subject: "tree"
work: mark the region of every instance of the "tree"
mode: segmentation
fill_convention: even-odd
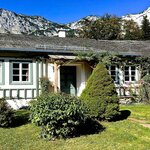
[[[88,107],[89,108],[89,112],[92,117],[95,117],[99,119],[103,119],[110,120],[114,118],[115,116],[119,115],[119,99],[117,95],[116,89],[113,81],[106,68],[103,64],[98,64],[95,69],[94,69],[92,74],[89,78],[86,86],[80,97]]]
[[[69,38],[76,37],[75,32],[76,31],[72,29],[66,32],[66,37],[71,37]]]
[[[105,15],[99,19],[97,19],[97,20],[86,23],[86,25],[81,28],[80,37],[89,38],[99,40],[97,39],[107,40],[111,40],[118,39],[120,34],[121,28],[120,23],[120,19],[114,16],[112,16],[107,14]]]
[[[143,19],[141,29],[142,27],[142,38],[145,40],[149,40],[150,38],[150,23],[148,19],[147,20],[147,16],[144,16]]]
[[[123,34],[123,37],[122,38],[126,40],[136,40],[141,39],[142,34],[140,29],[137,23],[132,20],[123,20],[123,32],[122,30]]]

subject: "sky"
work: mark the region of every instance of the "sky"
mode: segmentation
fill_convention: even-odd
[[[22,0],[1,0],[0,4],[0,8],[6,9],[20,14],[31,15],[36,15],[41,16],[51,21],[53,21],[59,23],[68,23],[76,21],[86,16],[91,15],[96,15],[101,16],[107,13],[118,16],[121,16],[129,14],[134,14],[139,13],[150,7],[150,0],[71,0]]]

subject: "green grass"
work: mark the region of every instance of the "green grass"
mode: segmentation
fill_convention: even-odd
[[[134,123],[127,120],[122,120],[124,121],[110,122],[101,122],[101,123],[106,129],[102,132],[98,134],[91,135],[74,138],[65,140],[47,141],[39,138],[39,136],[40,128],[30,123],[29,123],[11,128],[6,129],[2,128],[0,128],[0,150],[149,150],[150,148],[150,129],[148,128],[143,127],[137,123]],[[138,113],[138,118],[139,117],[142,117],[149,118],[149,114],[150,106],[138,105],[134,105],[136,106],[122,106],[120,107],[124,110],[130,110],[132,115],[131,114],[132,117],[137,114]],[[22,113],[24,117],[29,114],[27,112],[27,114],[22,111],[18,111],[16,116],[21,116]],[[139,114],[137,109],[140,108],[139,112]]]
[[[131,113],[130,117],[138,119],[145,120],[150,123],[150,105],[138,104],[134,105],[127,105],[121,106],[122,111],[123,110],[127,110],[131,111]]]

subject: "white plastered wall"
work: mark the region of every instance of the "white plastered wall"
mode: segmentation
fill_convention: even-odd
[[[54,83],[54,76],[55,78],[54,69],[54,64],[52,63],[48,63],[48,77],[51,82]]]
[[[0,97],[1,99],[4,95],[3,90],[5,90],[5,97],[8,99],[10,96],[10,90],[11,92],[11,97],[13,98],[17,98],[18,92],[19,89],[19,97],[24,99],[26,97],[28,99],[34,97],[36,97],[37,79],[39,83],[39,78],[37,77],[40,77],[41,71],[40,63],[38,63],[38,67],[39,73],[37,71],[37,64],[35,60],[29,59],[25,59],[17,58],[19,59],[13,58],[0,58],[2,61],[3,59],[4,67],[4,71],[3,76],[4,74],[4,80],[3,84],[0,85]],[[11,61],[15,62],[19,61],[22,62],[26,61],[30,61],[32,66],[30,70],[31,72],[30,71],[31,76],[31,80],[29,84],[20,84],[22,83],[16,84],[18,83],[13,84],[11,81],[10,67],[10,63]],[[26,90],[26,94],[25,92]]]
[[[44,74],[46,77],[47,73],[47,68],[46,61],[32,59],[14,58],[0,58],[3,62],[3,70],[4,68],[3,77],[4,75],[3,80],[4,78],[3,84],[0,84],[0,98],[5,98],[9,105],[14,109],[18,109],[25,106],[28,106],[29,101],[37,97],[37,96],[40,92],[40,79]],[[11,71],[11,64],[10,66],[11,61],[16,62],[26,62],[24,61],[30,62],[30,83],[28,84],[22,83],[16,84],[18,83],[12,83],[11,78],[12,78]],[[43,71],[44,69],[44,73]]]

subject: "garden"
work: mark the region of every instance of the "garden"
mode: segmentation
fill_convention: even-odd
[[[150,112],[149,114],[150,107],[147,92],[145,94],[145,85],[147,90],[149,90],[149,84],[145,84],[144,85],[144,92],[142,92],[141,98],[144,102],[136,103],[132,103],[129,105],[119,105],[119,98],[116,91],[114,83],[104,64],[99,63],[94,70],[87,82],[86,88],[85,88],[80,97],[73,96],[62,93],[47,93],[47,84],[42,84],[42,94],[37,99],[30,102],[29,108],[14,111],[9,107],[3,98],[0,102],[0,149],[5,150],[12,150],[21,149],[25,150],[29,149],[40,150],[40,149],[57,150],[67,150],[71,149],[73,150],[82,149],[86,150],[117,149],[125,149],[130,150],[137,149],[144,150],[150,148]],[[149,82],[147,75],[145,78],[146,83]]]
[[[145,150],[150,148],[150,128],[144,127],[138,122],[134,122],[129,119],[131,118],[135,118],[140,120],[144,120],[148,123],[150,123],[150,115],[149,111],[150,109],[150,105],[137,104],[139,105],[133,105],[121,106],[120,110],[130,110],[131,114],[128,119],[112,122],[102,121],[101,124],[105,129],[99,133],[87,135],[83,135],[79,137],[63,139],[59,139],[52,141],[44,140],[39,137],[40,127],[37,126],[29,122],[27,118],[29,117],[30,111],[28,110],[19,110],[15,112],[15,117],[18,123],[14,127],[8,128],[0,128],[0,150],[41,150],[81,150],[79,149],[88,150],[108,150],[112,149],[119,150],[131,150],[136,149],[141,150]]]

